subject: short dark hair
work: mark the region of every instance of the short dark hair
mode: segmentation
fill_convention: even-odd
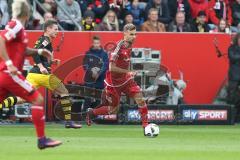
[[[47,20],[44,24],[44,31],[46,31],[48,27],[50,27],[54,25],[58,25],[58,22],[56,20],[50,19],[51,20]]]
[[[128,24],[126,24],[123,29],[124,33],[126,31],[131,31],[136,30],[136,26],[134,24],[130,23]]]
[[[96,40],[100,40],[100,37],[98,35],[94,35],[92,39],[93,41]]]

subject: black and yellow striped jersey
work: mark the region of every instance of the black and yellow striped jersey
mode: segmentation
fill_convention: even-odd
[[[39,68],[36,64],[42,63],[42,64],[49,72],[50,74],[51,69],[51,65],[48,61],[46,57],[42,56],[37,54],[38,55],[34,55],[33,57],[35,65],[34,66],[30,71],[30,73],[41,73]],[[40,36],[38,40],[36,42],[34,48],[38,49],[42,49],[44,48],[50,51],[51,52],[53,52],[53,49],[52,44],[49,37],[43,35],[41,36]]]

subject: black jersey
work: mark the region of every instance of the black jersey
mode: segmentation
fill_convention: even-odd
[[[47,58],[41,55],[40,55],[37,54],[33,56],[34,61],[35,65],[34,66],[30,71],[30,73],[41,73],[39,67],[38,68],[37,64],[42,63],[43,66],[47,69],[50,74],[51,70],[51,64],[49,63]],[[44,48],[50,51],[51,52],[53,52],[52,44],[49,37],[42,35],[36,42],[34,48],[38,49],[42,49]]]

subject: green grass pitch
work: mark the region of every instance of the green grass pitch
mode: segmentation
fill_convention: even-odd
[[[88,127],[84,125],[82,129],[78,130],[70,129],[66,129],[61,125],[47,125],[47,136],[64,141],[60,147],[43,150],[42,151],[37,149],[34,129],[32,125],[9,125],[7,126],[0,126],[0,160],[240,160],[240,125],[228,126],[160,126],[160,135],[155,138],[147,138],[143,136],[143,131],[140,126],[128,125],[95,125]]]

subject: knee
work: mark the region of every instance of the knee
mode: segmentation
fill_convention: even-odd
[[[69,94],[68,89],[67,91],[66,87],[62,84],[59,86],[60,87],[55,90],[58,91],[61,97],[62,96],[68,96]]]
[[[37,105],[42,105],[43,103],[43,98],[41,94],[39,94],[36,99],[32,101],[32,104]]]
[[[27,102],[23,99],[19,97],[17,97],[17,103],[20,104]]]
[[[140,99],[135,102],[139,105],[137,106],[145,106],[146,104],[146,103],[144,99]]]
[[[64,94],[69,95],[69,93],[65,86],[64,85],[64,89],[62,90],[64,90]]]

